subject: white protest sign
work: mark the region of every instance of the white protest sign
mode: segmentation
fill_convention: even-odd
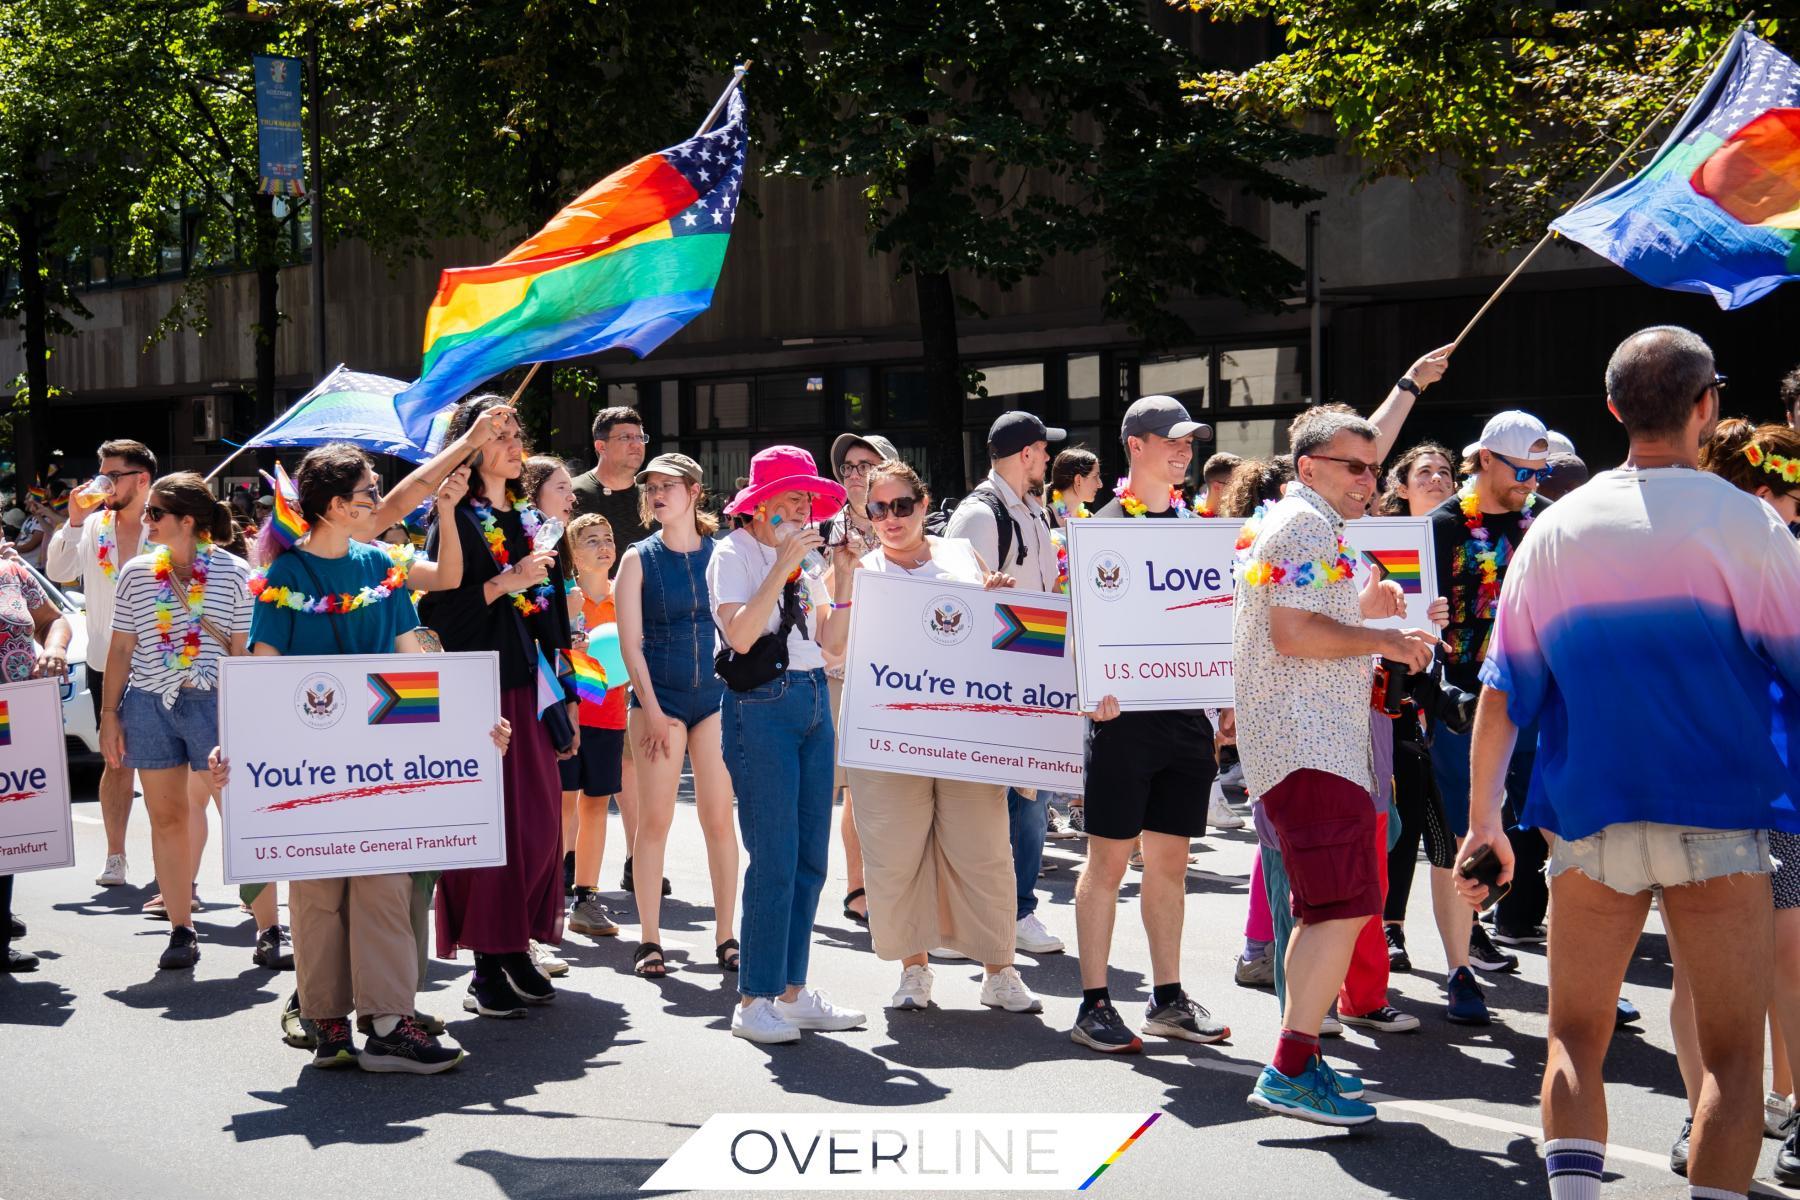
[[[489,736],[499,717],[499,673],[497,653],[419,654],[229,658],[220,663],[220,739],[232,772],[221,804],[226,883],[241,883],[498,866],[506,860],[500,753]]]
[[[862,570],[856,576],[840,721],[839,762],[847,767],[1075,792],[1083,788],[1085,720],[1076,708],[1073,671],[1066,644],[1068,600],[1060,596]]]
[[[1380,564],[1386,577],[1400,586],[1405,598],[1405,616],[1367,622],[1371,627],[1435,629],[1428,616],[1429,605],[1438,596],[1434,544],[1429,517],[1366,517],[1347,523],[1345,539],[1357,553],[1356,581],[1360,587],[1368,582],[1371,558]]]
[[[1212,519],[1089,519],[1071,521],[1067,527],[1076,671],[1081,708],[1091,711],[1103,696],[1113,695],[1124,710],[1160,710],[1228,707],[1232,704],[1232,562],[1240,521]]]
[[[0,874],[12,874],[73,866],[75,862],[60,687],[57,679],[35,679],[0,686]]]

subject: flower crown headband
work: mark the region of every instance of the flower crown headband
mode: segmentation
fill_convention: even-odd
[[[1779,477],[1789,484],[1800,484],[1800,458],[1787,457],[1765,450],[1752,442],[1744,446],[1743,453],[1752,466]]]

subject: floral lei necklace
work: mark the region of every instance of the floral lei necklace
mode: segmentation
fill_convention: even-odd
[[[313,613],[349,613],[384,601],[403,588],[417,557],[413,547],[383,544],[392,564],[380,584],[362,588],[358,593],[336,593],[317,598],[286,587],[268,585],[266,569],[258,572],[249,579],[248,590],[257,601],[300,612]]]
[[[1287,583],[1297,587],[1322,588],[1351,578],[1355,568],[1355,552],[1339,532],[1333,557],[1299,562],[1287,560],[1277,563],[1248,561],[1251,548],[1260,531],[1269,506],[1266,502],[1258,507],[1242,527],[1234,547],[1235,555],[1234,571],[1244,583],[1253,586]]]
[[[116,560],[115,512],[107,508],[96,517],[95,542],[97,561],[103,576],[110,581],[118,574],[119,565]]]
[[[204,595],[211,544],[207,539],[197,543],[185,599],[187,625],[179,649],[175,647],[174,636],[175,609],[185,598],[178,597],[171,552],[167,545],[158,545],[152,556],[152,571],[158,587],[154,602],[159,641],[165,667],[172,671],[188,671],[200,654]]]
[[[1486,530],[1477,495],[1472,487],[1467,487],[1459,494],[1459,506],[1471,539],[1471,558],[1480,574],[1475,615],[1479,618],[1492,616],[1500,593],[1498,549],[1492,542],[1490,531]],[[1521,513],[1520,530],[1528,529],[1534,519],[1531,511],[1537,499],[1534,494],[1529,496]]]
[[[1057,554],[1057,575],[1056,591],[1067,594],[1069,577],[1069,560],[1066,527],[1070,520],[1088,518],[1091,514],[1084,503],[1077,500],[1072,514],[1060,490],[1052,489],[1050,496],[1050,508],[1058,516],[1059,527],[1051,531],[1051,538]]]
[[[1148,511],[1147,507],[1131,490],[1128,485],[1128,478],[1120,478],[1115,485],[1115,496],[1126,513],[1133,518],[1143,518]],[[1174,509],[1179,519],[1193,519],[1196,515],[1184,502],[1178,487],[1171,486],[1169,494],[1169,506]]]
[[[473,499],[471,506],[482,535],[497,566],[504,570],[510,564],[510,556],[493,508],[483,500]],[[551,586],[547,582],[538,585],[526,592],[512,594],[512,602],[525,617],[547,610],[550,604]],[[534,544],[536,534],[542,523],[542,515],[526,498],[520,497],[512,501],[512,509],[520,515],[525,538],[528,544]]]

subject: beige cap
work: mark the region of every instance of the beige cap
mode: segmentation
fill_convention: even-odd
[[[665,453],[658,456],[648,463],[635,477],[635,482],[641,485],[649,474],[661,474],[685,477],[695,482],[703,482],[703,468],[689,456],[679,453]]]

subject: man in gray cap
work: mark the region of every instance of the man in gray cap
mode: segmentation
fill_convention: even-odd
[[[1044,508],[1031,494],[1034,485],[1041,488],[1050,462],[1047,443],[1066,439],[1066,430],[1046,426],[1035,414],[1017,410],[1004,413],[991,425],[987,441],[992,466],[988,475],[956,508],[944,536],[969,540],[989,569],[1011,576],[1020,590],[1056,592],[1059,564]],[[1017,789],[1007,790],[1016,881],[1016,948],[1036,955],[1063,951],[1063,942],[1049,933],[1036,915],[1036,888],[1046,831],[1045,796],[1030,797]]]

